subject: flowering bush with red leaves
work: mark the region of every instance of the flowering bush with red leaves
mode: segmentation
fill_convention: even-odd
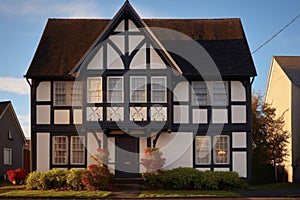
[[[24,183],[26,176],[27,178],[28,173],[23,169],[19,168],[15,170],[10,170],[6,172],[7,175],[10,182],[14,184],[19,184]]]
[[[156,147],[147,147],[144,152],[145,152],[145,158],[142,158],[141,161],[142,165],[147,168],[147,172],[156,172],[162,169],[165,163],[166,158],[162,158],[162,152],[158,150],[160,149]]]
[[[88,170],[83,172],[81,176],[81,181],[87,190],[110,190],[111,188],[111,183],[113,176],[109,171],[107,167],[93,164],[88,166]]]

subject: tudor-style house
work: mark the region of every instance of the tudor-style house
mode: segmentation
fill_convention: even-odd
[[[300,119],[299,115],[300,109],[299,105],[300,95],[300,56],[273,56],[271,62],[265,96],[265,103],[269,104],[276,109],[276,115],[279,116],[283,115],[285,123],[284,128],[290,135],[288,147],[287,146],[289,155],[285,159],[283,163],[285,170],[287,173],[288,182],[300,182],[300,136],[299,132],[300,128]]]
[[[165,169],[180,167],[192,167],[202,170],[227,171],[237,171],[241,178],[249,179],[251,175],[250,165],[251,155],[251,78],[257,76],[240,19],[141,19],[127,0],[113,19],[49,19],[31,64],[25,76],[31,83],[31,118],[32,162],[33,170],[47,170],[51,168],[83,168],[93,163],[90,155],[95,153],[97,148],[107,148],[110,153],[109,169],[119,178],[136,177],[146,169],[140,163],[146,147],[158,147],[166,158]]]

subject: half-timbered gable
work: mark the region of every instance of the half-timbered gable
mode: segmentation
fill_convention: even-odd
[[[159,147],[166,159],[165,168],[186,167],[193,167],[201,170],[238,171],[241,177],[249,178],[250,170],[251,90],[250,78],[256,74],[242,27],[239,19],[200,20],[168,19],[141,19],[127,0],[112,20],[93,19],[49,19],[36,53],[25,77],[31,80],[32,140],[33,162],[34,169],[45,170],[52,168],[83,168],[93,163],[90,155],[96,153],[97,148],[108,148],[111,156],[109,167],[119,178],[135,177],[146,170],[140,163],[145,147]]]

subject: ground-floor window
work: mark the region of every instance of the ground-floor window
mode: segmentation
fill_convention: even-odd
[[[70,164],[74,165],[78,165],[85,164],[85,137],[83,136],[53,136],[52,141],[52,164],[57,165],[68,165],[70,160]]]
[[[72,136],[71,139],[71,164],[84,164],[85,162],[85,152],[84,137],[82,136]]]
[[[217,136],[196,136],[195,143],[195,164],[200,165],[207,165],[212,163],[212,155],[213,157],[213,163],[216,164],[229,164],[230,161],[229,156],[229,151],[230,141],[229,136],[225,135],[221,135]]]

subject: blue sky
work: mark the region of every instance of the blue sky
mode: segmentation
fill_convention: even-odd
[[[112,18],[121,6],[125,0],[18,0],[0,0],[0,7],[0,97],[0,101],[11,100],[26,135],[29,136],[30,116],[30,107],[29,88],[23,76],[26,72],[35,52],[48,18]],[[142,18],[241,18],[250,49],[250,51],[253,51],[288,23],[300,13],[300,0],[275,0],[271,1],[263,0],[254,0],[248,1],[244,0],[171,0],[130,0],[130,2]],[[268,74],[271,58],[274,55],[300,55],[300,18],[297,20],[270,42],[257,52],[253,54],[253,58],[258,74],[254,81],[253,88],[264,92]]]

